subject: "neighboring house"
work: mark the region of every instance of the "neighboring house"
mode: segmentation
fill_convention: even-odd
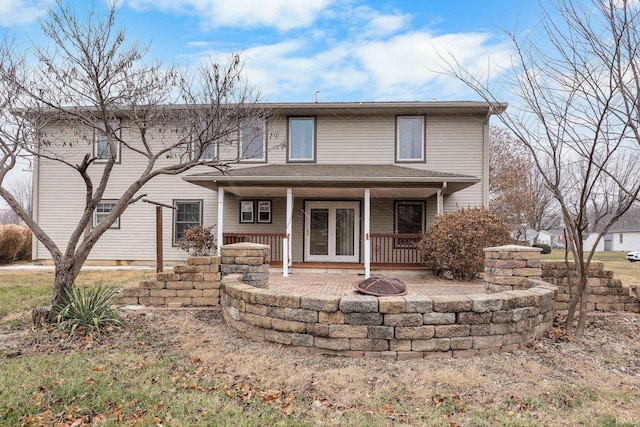
[[[596,252],[607,251],[615,250],[612,245],[613,241],[613,234],[606,234],[600,239],[595,249]],[[590,233],[583,236],[583,243],[585,251],[589,251],[594,247],[595,243],[598,233]]]
[[[519,227],[514,230],[512,230],[510,234],[513,241],[517,244],[523,245],[530,246],[534,244],[538,235],[538,233],[535,229]]]
[[[470,206],[486,206],[488,200],[489,118],[504,111],[507,105],[460,101],[455,102],[288,103],[266,104],[274,117],[253,127],[250,132],[260,144],[245,147],[246,139],[240,136],[233,153],[244,152],[244,159],[224,174],[209,168],[192,169],[181,176],[159,176],[142,188],[148,199],[175,206],[177,210],[163,209],[164,260],[183,260],[187,256],[176,248],[176,241],[188,228],[200,224],[214,226],[220,242],[255,241],[270,244],[272,261],[283,260],[282,239],[288,235],[292,262],[399,264],[420,263],[412,244],[439,213]],[[62,246],[82,213],[84,186],[80,179],[57,164],[37,159],[34,176],[34,209],[37,222]],[[139,202],[129,207],[112,229],[108,230],[92,250],[89,260],[155,260],[155,207]],[[139,165],[134,154],[123,149],[102,203],[95,210],[94,223],[110,212],[111,202],[135,176]],[[41,243],[34,243],[33,259],[47,259],[51,256]],[[225,150],[212,147],[211,157],[225,159]],[[98,137],[93,147],[98,154],[102,143]]]
[[[549,245],[554,249],[561,248],[565,248],[566,244],[564,230],[560,229],[550,229],[548,230],[539,230],[537,238],[537,243]]]
[[[614,230],[610,230],[612,237],[612,250],[619,251],[636,251],[640,250],[640,225],[627,227]]]

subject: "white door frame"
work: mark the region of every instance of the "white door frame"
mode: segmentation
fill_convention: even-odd
[[[305,222],[304,226],[305,232],[304,245],[305,261],[314,262],[359,262],[360,254],[360,201],[309,201],[305,203]],[[340,208],[350,208],[354,209],[354,243],[354,255],[335,255],[336,229],[336,209]],[[316,208],[329,209],[329,216],[328,255],[311,255],[310,251],[311,247],[310,210]]]

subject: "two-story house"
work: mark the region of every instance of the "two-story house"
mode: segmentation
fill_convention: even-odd
[[[165,260],[180,261],[187,256],[176,248],[176,242],[189,227],[200,224],[213,225],[219,242],[253,241],[270,244],[272,261],[279,262],[285,257],[295,263],[360,263],[367,268],[373,264],[415,264],[421,261],[412,245],[439,213],[470,206],[486,206],[488,201],[489,120],[491,115],[501,113],[507,105],[481,102],[433,102],[288,103],[266,104],[271,113],[268,120],[241,126],[235,146],[211,147],[207,154],[214,158],[239,156],[241,160],[225,173],[209,169],[193,169],[179,176],[159,176],[144,186],[146,198],[176,207],[163,211]],[[39,224],[57,240],[63,241],[77,223],[84,197],[83,184],[79,179],[65,174],[57,164],[39,159],[34,168],[34,212]],[[132,204],[92,250],[89,260],[150,261],[155,260],[155,208],[148,203]],[[132,153],[122,149],[104,199],[94,213],[94,224],[111,211],[112,197],[117,197],[141,166]],[[33,259],[46,259],[51,257],[41,244],[34,243]],[[100,139],[93,141],[99,151]]]

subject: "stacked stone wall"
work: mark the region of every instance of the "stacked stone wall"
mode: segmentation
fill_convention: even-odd
[[[223,277],[230,274],[243,274],[243,283],[259,288],[268,288],[269,264],[270,260],[269,253],[269,246],[265,245],[245,242],[227,245],[221,247],[221,272]]]
[[[592,261],[589,268],[587,285],[588,289],[587,306],[588,311],[622,311],[640,313],[640,287],[636,286],[625,287],[620,279],[615,279],[612,271],[605,270],[603,262]],[[574,264],[570,263],[568,268],[564,261],[543,261],[542,266],[542,279],[557,286],[559,291],[556,303],[556,309],[567,310],[572,293],[577,292],[578,282],[578,274]]]
[[[488,292],[498,292],[510,290],[518,290],[527,289],[535,286],[541,281],[542,271],[541,249],[514,245],[508,245],[504,246],[484,249],[485,257],[485,267],[484,278]]]
[[[490,294],[443,296],[405,296],[379,297],[360,295],[345,296],[325,295],[298,296],[255,287],[242,283],[241,275],[227,275],[221,282],[223,315],[228,325],[248,337],[287,345],[309,352],[385,358],[398,360],[427,357],[464,357],[516,350],[542,335],[552,324],[556,287],[542,283],[527,290],[516,290]]]
[[[220,305],[220,281],[221,277],[220,268],[221,257],[213,257],[190,257],[187,261],[187,265],[175,266],[172,272],[157,273],[156,280],[143,281],[135,288],[128,288],[123,290],[123,297],[120,302],[122,304],[151,305],[175,307],[188,306],[209,306]]]

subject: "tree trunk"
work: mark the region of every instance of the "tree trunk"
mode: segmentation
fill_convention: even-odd
[[[58,307],[65,306],[68,302],[68,295],[72,288],[79,272],[79,268],[76,268],[76,261],[72,258],[66,257],[56,263],[55,267],[54,288],[52,298],[52,307],[50,320],[54,320],[58,312]]]
[[[578,324],[575,335],[576,338],[581,338],[584,334],[586,326],[587,313],[588,309],[587,302],[588,304],[588,289],[587,287],[588,275],[586,271],[582,271],[581,281],[584,285],[581,293],[580,302],[580,312],[579,317]]]

